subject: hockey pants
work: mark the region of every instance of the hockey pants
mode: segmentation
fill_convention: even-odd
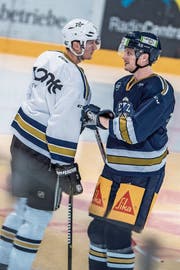
[[[53,212],[49,211],[38,210],[30,207],[26,205],[26,198],[22,198],[17,201],[15,206],[14,211],[7,216],[1,230],[0,251],[0,263],[8,265],[8,270],[30,270],[43,237],[46,228],[49,222],[52,217]]]
[[[117,269],[124,270],[133,270],[134,268],[135,255],[131,247],[131,231],[127,229],[122,228],[105,220],[101,220],[96,218],[90,223],[88,230],[88,234],[90,242],[89,259],[89,270],[113,270]]]

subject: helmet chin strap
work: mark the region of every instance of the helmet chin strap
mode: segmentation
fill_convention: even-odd
[[[71,47],[69,48],[74,55],[78,57],[79,60],[83,60],[83,57],[85,49],[84,43],[84,41],[82,45],[80,42],[81,50],[81,51],[82,52],[78,53]]]
[[[132,71],[128,71],[131,73],[135,73],[138,69],[146,67],[150,65],[150,63],[147,64],[143,66],[138,65],[138,62],[137,64],[139,57],[137,57],[136,60],[136,66],[134,70]]]
[[[72,47],[70,49],[73,54],[78,57],[82,57],[84,53],[85,49],[83,47],[81,53],[77,53]]]

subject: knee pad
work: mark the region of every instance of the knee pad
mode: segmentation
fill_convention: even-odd
[[[3,226],[5,226],[14,230],[18,230],[19,226],[23,223],[25,211],[26,209],[26,200],[25,198],[22,198],[18,199],[14,206],[14,211],[9,214],[5,220]]]
[[[90,242],[97,244],[104,244],[104,228],[105,226],[104,221],[102,221],[98,219],[94,219],[90,224],[88,228],[88,236],[90,240]]]
[[[28,206],[27,205],[26,210],[24,217],[24,222],[17,232],[17,238],[22,237],[28,242],[28,241],[35,240],[41,240],[44,234],[44,232],[52,216],[53,212],[49,211],[40,210],[32,208]]]
[[[114,224],[108,221],[105,230],[105,236],[107,247],[107,248],[112,250],[123,249],[131,246],[131,231],[127,229],[125,229],[120,226]]]
[[[33,224],[40,227],[45,228],[47,227],[52,217],[53,213],[53,211],[49,211],[41,210],[29,207],[28,205],[26,208],[26,211],[24,217],[25,221]]]

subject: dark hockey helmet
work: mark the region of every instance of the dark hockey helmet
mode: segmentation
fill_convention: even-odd
[[[157,60],[161,53],[161,46],[160,41],[158,37],[152,33],[148,32],[144,32],[134,31],[133,32],[129,32],[125,37],[124,36],[119,46],[118,52],[119,50],[119,52],[123,50],[123,52],[125,48],[132,48],[135,50],[136,58],[138,59],[141,54],[144,53],[148,53],[149,55],[149,63],[150,65]]]

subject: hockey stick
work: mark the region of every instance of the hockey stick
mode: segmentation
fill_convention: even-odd
[[[70,191],[68,192],[69,196],[68,201],[68,224],[67,222],[68,228],[67,242],[68,250],[68,257],[67,266],[68,270],[71,270],[72,268],[72,240],[73,222],[73,188],[71,180],[68,174],[67,173],[67,177],[69,181],[70,187]],[[58,184],[60,180],[60,175],[66,175],[66,172],[59,169],[61,168],[57,167],[56,169],[57,177]]]
[[[100,136],[98,128],[96,126],[96,129],[94,131],[96,140],[104,163],[106,162],[106,155],[104,147]],[[132,241],[132,245],[134,250],[139,253],[145,256],[148,256],[148,253],[142,249],[142,248],[138,246],[136,242],[135,242],[133,238]],[[162,263],[163,261],[164,260],[156,256],[151,256],[151,259],[157,262],[161,262]]]
[[[100,136],[98,128],[96,126],[96,129],[94,131],[96,140],[101,154],[102,158],[105,164],[106,160],[106,155],[104,147]]]
[[[72,268],[72,238],[73,222],[73,195],[71,194],[69,194],[68,207],[68,270],[71,270]]]

